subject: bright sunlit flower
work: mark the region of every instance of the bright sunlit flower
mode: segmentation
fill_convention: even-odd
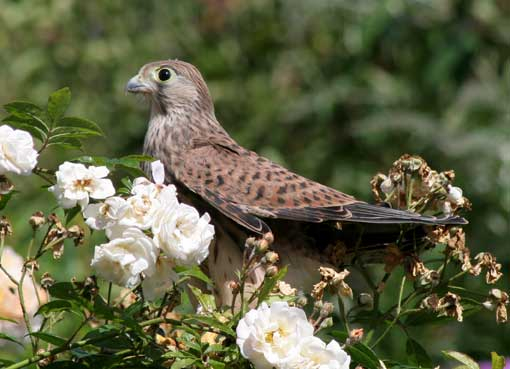
[[[95,247],[94,256],[91,265],[96,271],[99,276],[106,280],[121,286],[131,288],[137,285],[141,281],[140,274],[142,273],[148,277],[152,276],[156,270],[156,262],[158,251],[154,244],[153,240],[148,237],[140,230],[136,228],[128,228],[122,233],[121,238],[117,238],[107,243]]]
[[[167,205],[167,202],[162,201],[163,206],[157,213],[153,227],[154,239],[156,243],[165,253],[168,256],[175,260],[177,264],[190,266],[197,265],[207,258],[209,251],[209,246],[214,236],[214,228],[210,223],[210,216],[206,213],[201,217],[195,208],[182,203],[175,206],[173,204]]]
[[[92,166],[87,167],[82,164],[67,162],[63,162],[56,173],[57,183],[47,189],[55,195],[60,205],[64,208],[71,208],[79,204],[83,209],[89,204],[89,198],[100,199],[104,199],[114,195],[115,191],[112,182],[108,179],[104,178],[109,174],[109,170],[103,166],[98,167]]]
[[[126,200],[120,197],[108,197],[104,202],[100,203],[90,204],[83,210],[83,215],[86,219],[86,224],[93,229],[98,230],[103,230],[106,228],[113,227],[120,219],[124,208],[126,204]]]
[[[313,336],[314,328],[308,321],[303,310],[295,307],[290,307],[287,302],[273,302],[270,307],[266,303],[262,303],[259,307],[248,312],[240,321],[237,328],[237,343],[243,356],[252,362],[257,369],[270,369],[274,367],[279,368],[300,352],[299,344],[304,338]]]
[[[0,175],[8,173],[13,173],[23,175],[30,175],[37,163],[38,152],[34,148],[33,140],[31,136],[28,132],[21,130],[16,130],[7,125],[2,125],[0,128]]]
[[[283,362],[280,368],[283,369],[348,369],[350,364],[350,356],[342,349],[338,343],[334,340],[327,344],[317,337],[310,336],[302,339],[299,344],[299,349],[296,355]]]

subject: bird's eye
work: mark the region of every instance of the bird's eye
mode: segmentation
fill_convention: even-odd
[[[157,74],[159,80],[163,82],[167,81],[171,78],[172,74],[169,68],[163,68],[159,70]]]

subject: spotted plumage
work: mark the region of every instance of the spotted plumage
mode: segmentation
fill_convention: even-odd
[[[213,103],[206,84],[198,70],[190,64],[176,60],[166,60],[145,65],[128,83],[127,91],[145,94],[151,103],[151,116],[144,146],[144,152],[159,159],[164,163],[168,175],[167,180],[176,184],[183,195],[196,205],[205,210],[217,209],[216,226],[224,228],[223,236],[240,245],[242,237],[249,233],[261,234],[271,231],[275,232],[276,248],[294,258],[293,252],[302,249],[321,262],[320,243],[348,237],[337,229],[332,233],[319,225],[327,223],[401,224],[405,223],[428,224],[464,224],[464,219],[457,217],[441,218],[427,217],[412,213],[368,204],[341,192],[301,176],[237,144],[220,125],[215,116]],[[226,220],[231,220],[241,226],[241,230],[233,228]],[[320,240],[326,233],[330,239]],[[221,214],[227,218],[221,219]]]

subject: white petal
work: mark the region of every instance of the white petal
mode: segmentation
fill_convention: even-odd
[[[165,179],[165,173],[164,166],[161,161],[158,160],[151,163],[151,170],[154,183],[159,184],[163,184]]]

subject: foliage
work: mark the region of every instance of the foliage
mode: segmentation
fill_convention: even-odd
[[[279,256],[269,249],[274,240],[272,234],[246,240],[242,268],[230,285],[233,297],[229,306],[218,306],[211,292],[216,288],[199,267],[176,267],[177,277],[163,296],[152,301],[145,298],[143,282],[130,289],[113,294],[111,281],[106,286],[93,275],[82,280],[58,281],[45,271],[40,280],[46,294],[39,295],[35,274],[42,257],[51,254],[56,263],[62,257],[67,239],[80,247],[85,241],[85,232],[79,224],[83,208],[64,209],[65,221],[53,214],[34,213],[29,222],[33,230],[29,248],[18,278],[0,262],[0,269],[16,287],[23,316],[19,323],[26,326],[31,349],[30,357],[17,361],[1,360],[7,369],[18,369],[34,363],[46,368],[79,367],[111,368],[121,366],[143,367],[246,368],[253,367],[239,351],[236,328],[249,310],[279,300],[310,311],[308,321],[314,332],[327,340],[339,340],[351,358],[353,366],[360,365],[368,369],[391,368],[432,368],[434,364],[427,351],[408,331],[414,326],[442,324],[453,319],[462,322],[463,316],[483,312],[484,308],[495,311],[497,323],[507,323],[508,294],[494,287],[488,292],[457,286],[458,279],[464,275],[483,276],[486,284],[495,284],[502,277],[501,266],[494,256],[486,252],[472,258],[461,227],[429,226],[426,237],[407,242],[408,229],[402,228],[401,236],[384,250],[384,275],[380,278],[369,273],[362,248],[354,250],[355,255],[341,263],[347,268],[339,272],[326,266],[319,269],[321,278],[311,291],[297,291],[284,282],[286,267],[278,264]],[[454,171],[440,172],[433,171],[422,158],[405,155],[394,163],[387,176],[379,172],[372,181],[372,190],[378,199],[403,209],[442,216],[447,202],[448,213],[455,214],[470,208],[470,202],[453,187]],[[51,94],[45,109],[28,102],[9,103],[5,107],[9,113],[6,122],[28,130],[40,141],[39,153],[58,146],[82,148],[81,139],[102,134],[98,126],[91,121],[64,116],[70,101],[70,90],[62,89]],[[130,193],[131,176],[137,176],[140,162],[153,160],[149,157],[132,155],[117,159],[86,156],[77,157],[75,161],[107,166],[114,171],[137,169],[119,182],[126,186],[119,194]],[[392,329],[399,327],[406,337],[406,361],[399,361],[379,353],[377,349]],[[43,320],[37,329],[26,304],[25,278],[32,282],[40,306],[34,315]],[[370,288],[370,293],[353,290],[346,280],[350,271],[358,271]],[[461,362],[464,368],[479,369],[478,363],[464,353],[444,351],[445,357]],[[247,279],[258,268],[263,268],[265,275],[261,284],[251,291],[246,290]],[[3,216],[0,222],[0,250],[13,231],[9,220]],[[56,328],[71,316],[78,320],[78,326],[64,336],[56,334]],[[36,166],[33,173],[51,184],[55,183],[54,170]],[[386,284],[398,268],[404,270],[397,293],[387,288]],[[504,358],[492,353],[493,369],[502,369]],[[2,333],[0,339],[23,345],[16,337]],[[1,195],[4,201],[18,201],[10,196],[12,185],[8,192]],[[387,309],[381,303],[384,297],[396,302]],[[152,276],[144,272],[142,281]],[[357,303],[349,302],[356,295]]]

